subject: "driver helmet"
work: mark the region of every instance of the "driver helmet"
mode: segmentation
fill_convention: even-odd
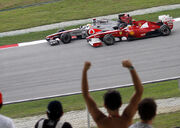
[[[92,19],[93,23],[96,23],[96,18],[94,18]]]
[[[91,24],[87,24],[87,27],[90,28],[93,26]]]
[[[119,20],[128,24],[132,24],[132,17],[129,16],[129,14],[119,14]]]

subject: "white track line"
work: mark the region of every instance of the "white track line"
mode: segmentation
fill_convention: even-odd
[[[36,41],[28,42],[22,43],[18,43],[18,45],[19,47],[33,45],[42,43],[46,43],[48,41],[44,40],[38,40]]]
[[[180,18],[175,18],[174,21],[178,22],[179,20],[180,22]]]

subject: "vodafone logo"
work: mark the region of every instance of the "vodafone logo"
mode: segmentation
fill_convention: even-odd
[[[95,30],[94,29],[90,29],[88,32],[89,35],[91,35],[95,33]]]

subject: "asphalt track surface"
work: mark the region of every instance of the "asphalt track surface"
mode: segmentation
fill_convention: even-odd
[[[130,59],[133,63],[142,81],[148,81],[172,77],[179,76],[180,74],[180,22],[176,22],[174,26],[175,26],[170,36],[150,38],[146,39],[131,41],[130,42],[126,41],[119,42],[112,46],[105,46],[97,48],[94,48],[87,44],[86,40],[77,40],[68,44],[62,44],[54,47],[50,46],[46,43],[24,47],[9,48],[0,50],[0,73],[1,71],[0,80],[0,89],[3,93],[5,102],[34,98],[46,96],[56,95],[80,91],[81,81],[81,75],[84,62],[87,60],[92,62],[92,66],[88,73],[89,83],[90,89],[94,89],[103,88],[120,85],[132,83],[130,75],[127,69],[123,68],[120,63],[124,59]]]

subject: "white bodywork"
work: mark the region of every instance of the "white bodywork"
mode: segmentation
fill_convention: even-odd
[[[96,44],[101,44],[102,46],[102,41],[98,38],[92,38],[87,42],[91,45],[94,46]]]
[[[148,22],[146,22],[140,27],[143,28],[148,28],[149,27]]]
[[[163,22],[167,22],[173,20],[171,19],[173,18],[168,15],[160,15],[158,18],[159,20]]]

